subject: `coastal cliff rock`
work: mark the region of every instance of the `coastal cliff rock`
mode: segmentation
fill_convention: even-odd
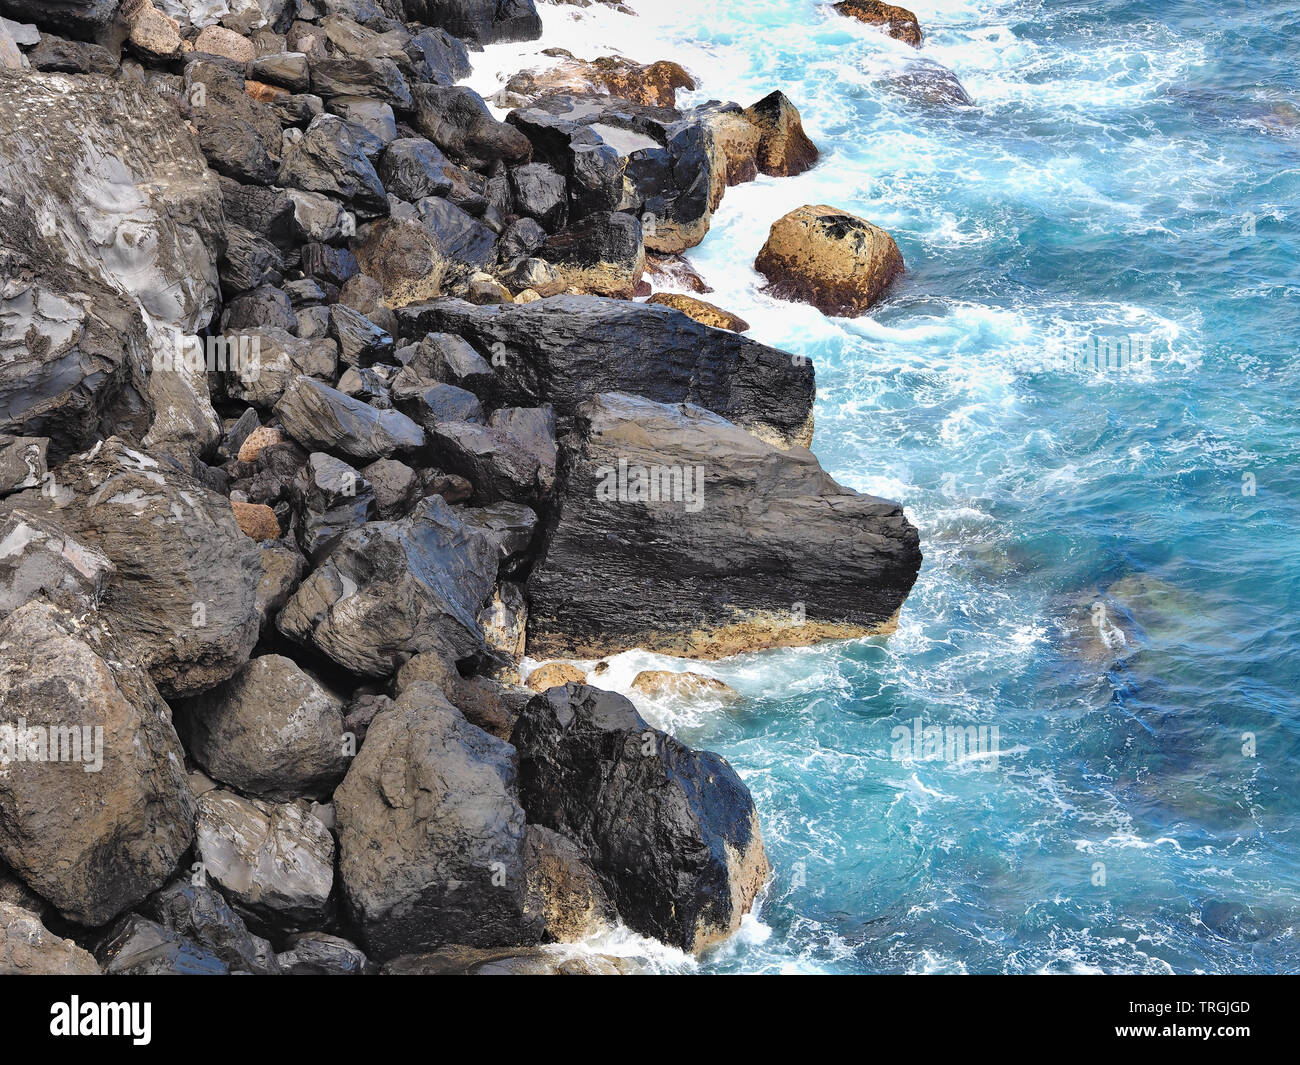
[[[167,707],[144,671],[123,662],[112,642],[46,603],[33,600],[0,621],[0,703],[6,714],[0,729],[0,854],[19,876],[69,920],[88,926],[102,925],[144,898],[169,877],[193,838],[194,802],[183,769],[184,755]]]
[[[618,973],[635,963],[562,945],[629,928],[698,953],[737,929],[769,875],[753,801],[728,764],[650,728],[623,697],[582,686],[586,671],[565,661],[635,647],[701,656],[887,630],[920,565],[915,533],[896,506],[837,487],[811,457],[815,377],[809,360],[739,336],[749,325],[720,307],[651,287],[712,291],[682,255],[705,239],[729,184],[806,171],[819,157],[793,102],[777,91],[752,104],[676,105],[698,82],[679,64],[547,51],[551,66],[510,77],[491,103],[465,84],[480,48],[541,34],[535,0],[1,0],[0,69],[0,971],[135,974]],[[730,702],[736,693],[702,676],[642,671],[632,686],[638,697]],[[627,464],[655,463],[668,499],[643,499]]]
[[[623,696],[572,683],[537,696],[524,708],[511,739],[519,753],[520,795],[530,821],[559,832],[589,849],[591,863],[628,927],[689,951],[699,952],[736,929],[770,873],[755,810],[747,790],[726,761],[713,753],[692,751],[672,737],[651,728]]]
[[[799,208],[776,221],[755,262],[755,268],[769,279],[769,292],[780,298],[810,303],[830,316],[857,317],[879,300],[890,284],[904,269],[902,256],[889,234],[865,220],[831,207],[820,205]]]
[[[813,455],[800,447],[781,452],[713,413],[688,405],[665,405],[627,394],[601,394],[579,408],[567,445],[567,473],[559,488],[559,515],[543,556],[529,578],[529,655],[544,658],[592,658],[638,647],[686,657],[714,658],[756,649],[891,632],[921,564],[918,535],[896,504],[841,488],[823,471]]]

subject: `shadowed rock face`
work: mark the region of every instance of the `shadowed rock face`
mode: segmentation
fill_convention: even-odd
[[[628,927],[689,951],[699,951],[736,929],[770,872],[751,797],[731,766],[717,754],[694,751],[647,724],[624,696],[570,683],[534,697],[522,711],[511,738],[519,753],[520,793],[530,822],[554,829],[586,847],[593,866]]]
[[[688,402],[709,409],[778,446],[805,445],[811,441],[814,385],[812,364],[730,332],[709,328],[671,308],[584,296],[561,296],[522,305],[479,308],[455,299],[411,306],[398,311],[399,324],[411,337],[433,331],[460,334],[497,367],[491,388],[495,405],[528,406],[551,403],[560,419],[571,418],[579,406],[598,392],[622,391],[662,402]]]
[[[121,661],[119,649],[94,626],[83,626],[47,603],[34,600],[0,621],[0,700],[5,720],[0,727],[0,749],[5,749],[6,763],[0,776],[0,856],[68,919],[87,926],[102,925],[162,885],[192,841],[195,807],[183,766],[184,753],[172,725],[170,712],[145,672]],[[45,737],[43,759],[34,758],[33,729]],[[50,739],[67,758],[50,758]],[[23,761],[16,760],[16,743],[27,744]],[[21,739],[16,733],[24,720],[26,732]]]
[[[638,647],[687,657],[714,658],[766,647],[791,646],[890,631],[922,562],[917,532],[896,504],[836,485],[806,449],[780,451],[709,412],[694,407],[662,405],[624,394],[603,394],[579,408],[559,489],[559,515],[542,558],[530,578],[529,654],[538,658],[594,658]]]

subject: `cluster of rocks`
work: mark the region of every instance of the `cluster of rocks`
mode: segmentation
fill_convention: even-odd
[[[697,952],[735,930],[769,874],[753,801],[730,765],[650,727],[626,698],[568,677],[539,691],[520,684],[522,658],[598,657],[636,646],[701,657],[890,630],[921,565],[917,534],[898,505],[837,486],[810,453],[815,376],[807,361],[743,337],[744,322],[689,296],[635,303],[650,256],[663,268],[701,239],[728,184],[805,170],[818,156],[785,97],[677,111],[670,96],[688,74],[658,70],[654,100],[620,97],[639,77],[618,64],[513,84],[520,103],[502,122],[465,86],[472,47],[541,33],[533,0],[0,0],[0,386],[0,972],[283,973],[611,971],[551,950],[617,924]],[[815,218],[821,238],[857,249],[831,269],[897,273],[897,249],[837,218]],[[801,266],[776,232],[764,260],[793,295],[856,310],[852,292],[788,282]],[[642,691],[692,683],[647,676]],[[646,470],[666,492],[641,492]]]

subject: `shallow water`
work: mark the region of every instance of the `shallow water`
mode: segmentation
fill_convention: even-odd
[[[730,189],[705,243],[689,256],[717,291],[707,298],[751,321],[751,337],[812,357],[818,378],[816,454],[841,483],[902,501],[920,529],[926,560],[895,637],[729,659],[709,670],[753,697],[744,709],[645,707],[646,715],[690,743],[723,752],[753,789],[775,873],[758,918],[699,966],[704,971],[959,972],[1264,972],[1300,970],[1300,664],[1300,462],[1300,269],[1300,91],[1294,65],[1300,4],[914,2],[928,39],[921,54],[955,71],[977,106],[948,110],[909,101],[893,79],[916,52],[807,0],[641,3],[643,18],[545,5],[546,39],[589,58],[616,48],[641,61],[675,57],[704,80],[694,99],[755,100],[777,86],[795,101],[824,159],[812,173]],[[831,203],[881,224],[899,241],[908,272],[870,316],[850,322],[765,298],[751,264],[775,218],[804,203]],[[997,757],[952,760],[894,756],[893,729],[921,724],[998,726]],[[1071,359],[1081,343],[1142,337],[1154,357],[1138,371],[1100,371]],[[519,66],[515,44],[476,58],[479,89]],[[652,657],[631,655],[618,667],[628,678]]]

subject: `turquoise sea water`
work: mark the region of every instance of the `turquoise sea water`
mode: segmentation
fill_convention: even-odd
[[[726,754],[753,790],[775,872],[758,920],[703,963],[705,971],[940,972],[1275,972],[1300,970],[1300,294],[1300,81],[1300,4],[1136,2],[912,3],[928,36],[920,54],[806,0],[644,4],[638,29],[602,15],[610,43],[639,59],[680,58],[705,81],[696,97],[753,100],[779,86],[796,102],[824,159],[810,174],[730,189],[709,237],[690,257],[718,291],[708,298],[752,321],[754,337],[813,358],[818,378],[816,454],[843,484],[900,500],[920,530],[926,560],[895,637],[731,659],[712,670],[754,698],[745,709],[660,713],[683,740]],[[750,266],[773,219],[802,203],[829,203],[871,219],[895,235],[909,269],[884,303],[854,322],[766,299]],[[998,758],[955,762],[893,757],[892,729],[922,725],[998,725]],[[977,106],[957,110],[919,103],[898,92],[895,74],[918,54],[954,70]],[[1063,363],[1062,354],[1104,337],[1145,337],[1154,355],[1149,368],[1123,373]],[[594,38],[557,26],[568,9],[544,8],[549,23],[599,55]]]

